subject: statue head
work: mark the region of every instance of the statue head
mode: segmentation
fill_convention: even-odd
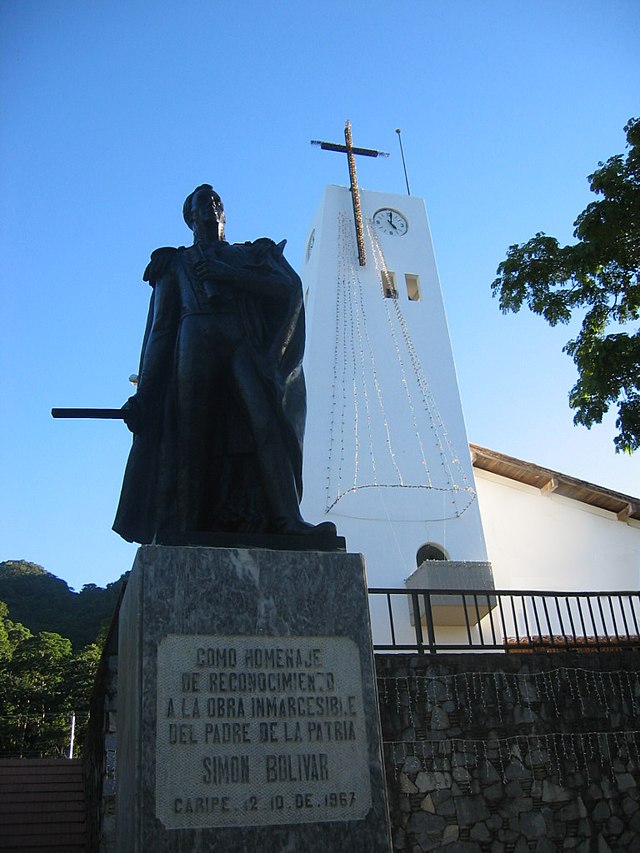
[[[186,223],[196,236],[204,229],[215,227],[219,239],[224,239],[224,226],[226,220],[222,200],[210,184],[202,184],[186,197],[183,207],[183,216]]]

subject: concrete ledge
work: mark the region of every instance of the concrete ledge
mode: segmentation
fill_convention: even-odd
[[[424,589],[433,592],[437,590],[481,590],[489,593],[495,589],[492,568],[490,562],[431,560],[427,560],[404,582],[407,589]],[[466,626],[468,620],[470,627],[474,626],[496,606],[496,598],[483,596],[476,602],[467,595],[465,608],[462,596],[430,594],[430,598],[434,627],[443,626],[459,627]],[[422,624],[426,625],[424,601],[421,597],[419,604]],[[409,605],[411,624],[414,625],[414,614],[410,600]]]

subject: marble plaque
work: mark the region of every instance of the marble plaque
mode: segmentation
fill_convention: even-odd
[[[360,555],[335,552],[164,546],[140,547],[120,606],[116,820],[117,853],[182,853],[193,850],[323,853],[345,849],[353,853],[387,853],[391,849],[364,567]]]
[[[311,823],[322,821],[350,821],[364,819],[372,805],[359,650],[348,637],[296,637],[169,635],[159,642],[157,664],[158,681],[156,755],[156,815],[168,829]]]

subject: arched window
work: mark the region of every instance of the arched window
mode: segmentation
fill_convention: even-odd
[[[448,558],[446,553],[442,547],[433,543],[426,543],[418,549],[416,557],[418,567],[424,562],[428,560],[447,560]]]

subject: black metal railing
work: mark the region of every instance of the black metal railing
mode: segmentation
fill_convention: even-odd
[[[599,651],[626,648],[640,648],[640,593],[633,591],[577,592],[503,590],[486,590],[369,588],[369,596],[375,651],[431,653],[462,650],[517,652],[570,650]]]

